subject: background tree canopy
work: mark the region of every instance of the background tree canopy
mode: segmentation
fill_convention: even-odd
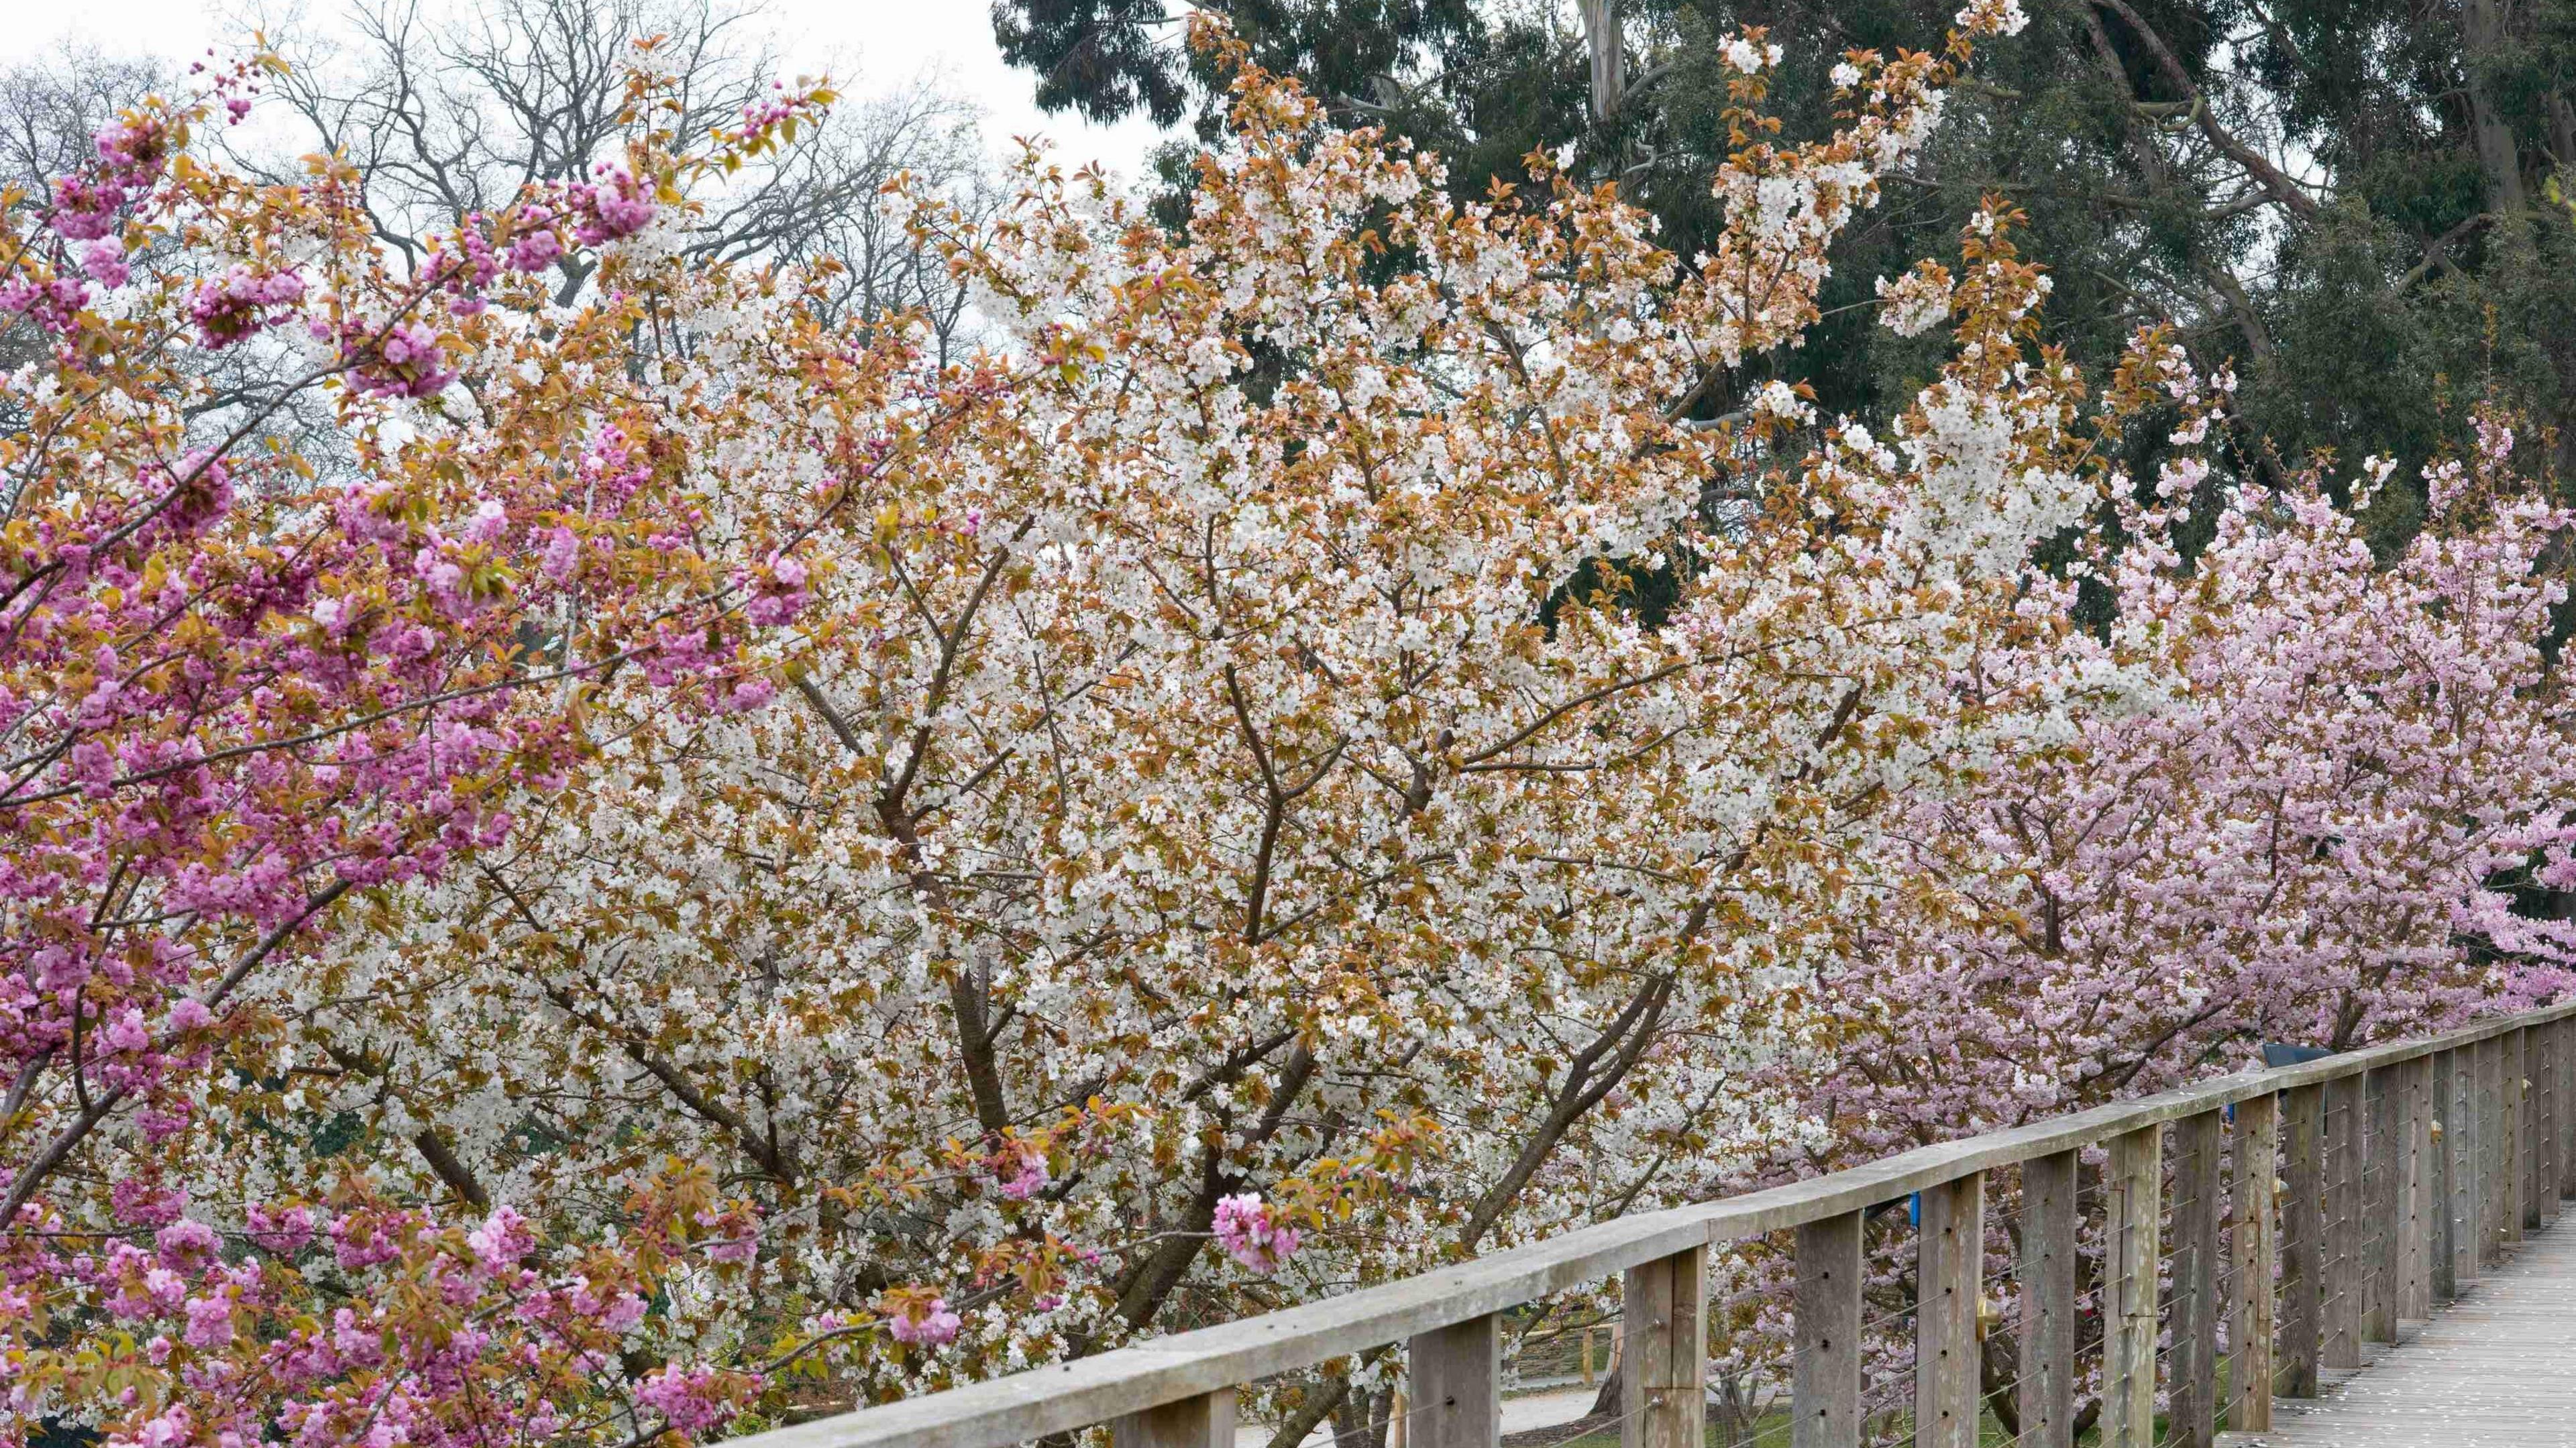
[[[2549,427],[2562,472],[2576,451],[2576,5],[2563,0],[2391,4],[2325,0],[2036,0],[2029,29],[1991,51],[1918,164],[1890,178],[1889,202],[1842,241],[1820,329],[1782,363],[1833,411],[1881,418],[1902,404],[1937,364],[1939,337],[1903,338],[1873,326],[1874,281],[1945,245],[1986,193],[2001,193],[2030,214],[2025,249],[2054,279],[2047,338],[2099,376],[2134,325],[2173,318],[2199,366],[2235,365],[2243,380],[2244,425],[2232,461],[2274,475],[2329,447],[2348,462],[2378,452],[2412,466],[2464,443],[2472,403],[2491,396]],[[1949,0],[1578,0],[1571,6],[1455,0],[1224,0],[1223,10],[1263,66],[1296,76],[1348,123],[1377,122],[1444,155],[1460,196],[1522,177],[1522,156],[1573,142],[1582,173],[1616,181],[1657,216],[1673,249],[1690,256],[1719,225],[1707,184],[1726,147],[1721,43],[1735,27],[1761,25],[1785,52],[1774,95],[1794,140],[1830,126],[1830,71],[1848,48],[1896,49],[1941,31]],[[1004,56],[1035,74],[1040,104],[1106,119],[1141,111],[1212,127],[1220,77],[1182,44],[1177,14],[1156,0],[998,0],[993,15]],[[2370,508],[2370,536],[2383,553],[2418,526],[2421,494],[2393,488]],[[1749,371],[1705,410],[1728,411],[1770,374]],[[1187,184],[1177,151],[1166,179]]]

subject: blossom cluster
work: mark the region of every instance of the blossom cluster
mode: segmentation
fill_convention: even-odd
[[[128,1193],[114,1230],[88,1248],[47,1253],[36,1244],[57,1221],[30,1210],[6,1253],[12,1273],[61,1273],[56,1293],[116,1325],[87,1371],[147,1381],[169,1377],[196,1389],[177,1399],[136,1403],[119,1438],[138,1445],[277,1442],[312,1446],[372,1440],[445,1446],[484,1442],[495,1432],[535,1439],[580,1432],[620,1354],[642,1340],[656,1263],[688,1249],[662,1232],[669,1218],[645,1214],[627,1251],[569,1256],[543,1249],[527,1219],[503,1205],[469,1231],[355,1189],[326,1205],[259,1205],[230,1237],[188,1214],[183,1193]],[[733,1414],[761,1385],[756,1373],[673,1366],[644,1377],[634,1394],[670,1431],[688,1437]],[[79,1373],[39,1353],[12,1372],[13,1401],[41,1401],[80,1382]],[[33,1293],[0,1293],[0,1330],[19,1340],[41,1332]]]
[[[1278,1219],[1278,1215],[1255,1194],[1238,1194],[1218,1200],[1212,1231],[1229,1256],[1249,1270],[1266,1274],[1274,1271],[1296,1253],[1302,1241],[1298,1229]]]
[[[196,325],[201,342],[209,349],[222,349],[255,335],[271,325],[277,309],[291,307],[303,300],[305,287],[301,275],[289,267],[260,272],[244,264],[237,263],[220,276],[199,285],[189,304],[189,315]]]

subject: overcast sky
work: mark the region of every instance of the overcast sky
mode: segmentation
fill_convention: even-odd
[[[1003,65],[992,39],[987,0],[768,0],[765,8],[791,62],[802,72],[828,71],[860,94],[892,88],[926,74],[979,103],[986,112],[986,135],[998,145],[1015,135],[1042,134],[1055,140],[1068,168],[1088,160],[1104,160],[1132,177],[1158,135],[1141,117],[1111,128],[1092,125],[1073,115],[1045,116],[1030,102],[1030,79]],[[231,7],[200,0],[98,0],[78,5],[21,0],[0,30],[0,60],[28,59],[67,38],[87,40],[113,52],[151,51],[177,59],[222,42],[228,30],[213,12]],[[305,0],[313,15],[328,16],[335,0]]]

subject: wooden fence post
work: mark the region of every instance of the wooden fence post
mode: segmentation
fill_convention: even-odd
[[[1983,1272],[1984,1174],[1976,1173],[1922,1191],[1917,1246],[1916,1381],[1914,1405],[1915,1448],[1977,1448],[1981,1404],[1980,1351],[1977,1336],[1978,1303]]]
[[[2534,1072],[2544,1105],[2536,1186],[2544,1221],[2553,1221],[2560,1214],[2561,1194],[2557,1187],[2562,1177],[2561,1155],[2562,1141],[2561,1121],[2567,1110],[2559,1059],[2565,1049],[2562,1035],[2553,1027],[2534,1028],[2531,1039],[2541,1055]]]
[[[2554,1055],[2560,1104],[2557,1121],[2560,1140],[2558,1155],[2559,1180],[2555,1190],[2561,1202],[2576,1194],[2576,1017],[2554,1023],[2547,1028],[2557,1040]]]
[[[2222,1116],[2220,1112],[2204,1112],[2174,1122],[2173,1250],[2171,1257],[2171,1350],[2167,1441],[2176,1448],[2210,1448],[2215,1433],[2217,1326],[2222,1313],[2217,1291],[2217,1265],[2220,1254]]]
[[[2154,1445],[2161,1199],[2161,1128],[2150,1126],[2111,1138],[2105,1178],[2104,1354],[2101,1435],[2102,1448],[2150,1448]]]
[[[2397,1151],[2399,1161],[2400,1233],[2396,1319],[2429,1320],[2432,1311],[2431,1262],[2439,1242],[2435,1228],[2438,1217],[2431,1198],[2431,1171],[2429,1089],[2431,1062],[2421,1056],[2398,1067],[2395,1075]]]
[[[2278,1116],[2276,1095],[2266,1093],[2238,1103],[2235,1109],[2232,1216],[2234,1246],[2231,1339],[2234,1351],[2229,1427],[2235,1432],[2259,1432],[2271,1429],[2274,1327],[2274,1266],[2279,1248],[2276,1227]]]
[[[2548,1098],[2544,1165],[2539,1186],[2545,1213],[2553,1220],[2563,1212],[2563,1183],[2566,1170],[2566,1121],[2572,1106],[2566,1087],[2566,1058],[2569,1047],[2568,1038],[2556,1024],[2536,1028],[2535,1037],[2547,1043],[2544,1083]]]
[[[2538,1201],[2533,1179],[2537,1160],[2534,1104],[2530,1090],[2528,1032],[2517,1028],[2504,1036],[2504,1066],[2508,1145],[2507,1178],[2513,1195],[2507,1215],[2507,1240],[2521,1242],[2529,1228],[2537,1224]]]
[[[2454,1273],[2458,1254],[2457,1198],[2450,1164],[2458,1130],[2454,1109],[2454,1052],[2441,1051],[2429,1058],[2429,1105],[2428,1210],[2432,1219],[2429,1271],[2431,1299],[2436,1306],[2455,1298],[2460,1287]]]
[[[1234,1448],[1236,1433],[1236,1392],[1231,1387],[1121,1417],[1112,1423],[1112,1448]]]
[[[2364,1341],[2396,1342],[2400,1247],[2404,1238],[2403,1143],[2397,1128],[2400,1091],[2394,1069],[2385,1068],[2367,1072],[2362,1092],[2367,1111],[2367,1142],[2362,1171],[2363,1218],[2357,1236],[2363,1248],[2361,1271]]]
[[[1501,1337],[1499,1316],[1490,1314],[1414,1336],[1408,1346],[1407,1393],[1409,1411],[1402,1416],[1407,1448],[1493,1448],[1500,1438]]]
[[[1623,1448],[1704,1448],[1706,1370],[1705,1247],[1695,1247],[1631,1268],[1625,1275],[1622,1315],[1625,1325]]]
[[[2361,1366],[2363,1287],[2361,1232],[2361,1174],[2364,1163],[2363,1079],[2349,1074],[2326,1082],[2326,1121],[2324,1153],[2326,1159],[2325,1244],[2321,1285],[2322,1339],[2319,1362],[2324,1368],[2357,1368]]]
[[[2576,1194],[2576,1018],[2568,1018],[2546,1027],[2557,1040],[2554,1056],[2561,1107],[2556,1117],[2560,1139],[2558,1155],[2559,1181],[2555,1189],[2561,1202]]]
[[[2483,1261],[2483,1231],[2479,1217],[2484,1204],[2478,1167],[2480,1106],[2476,1047],[2470,1046],[2444,1053],[2452,1060],[2452,1081],[2445,1160],[2449,1183],[2455,1290],[2464,1290],[2477,1276]]]
[[[1861,1342],[1864,1218],[1854,1211],[1797,1227],[1791,1441],[1794,1448],[1854,1448],[1860,1437]]]
[[[2080,1153],[2069,1151],[2031,1159],[2022,1164],[2022,1239],[2017,1283],[2021,1299],[2018,1401],[2022,1443],[2031,1448],[2072,1448],[2075,1393],[2076,1299],[2080,1221],[2077,1207]]]
[[[2506,1167],[2512,1159],[2503,1094],[2503,1046],[2500,1038],[2490,1037],[2475,1046],[2478,1072],[2478,1145],[2479,1258],[2482,1264],[2501,1263],[2506,1239],[2505,1224],[2513,1203]]]
[[[2559,1045],[2558,1032],[2546,1026],[2526,1031],[2534,1103],[2534,1163],[2529,1189],[2533,1225],[2545,1226],[2554,1221],[2559,1212],[2558,1119],[2562,1106],[2557,1087],[2559,1075],[2555,1060]]]
[[[2306,1085],[2286,1091],[2282,1126],[2283,1188],[2280,1203],[2280,1242],[2282,1262],[2280,1318],[2280,1394],[2297,1399],[2316,1396],[2322,1331],[2324,1086]]]

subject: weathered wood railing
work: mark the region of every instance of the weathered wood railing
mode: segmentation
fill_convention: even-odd
[[[1379,1287],[975,1385],[736,1439],[745,1448],[991,1448],[1108,1422],[1118,1448],[1234,1448],[1237,1385],[1394,1343],[1407,1344],[1408,1448],[1488,1448],[1499,1435],[1501,1313],[1623,1271],[1625,1448],[1698,1448],[1704,1439],[1707,1248],[1761,1234],[1794,1231],[1796,1271],[1790,1441],[1798,1448],[1845,1448],[1861,1439],[1865,1213],[1918,1192],[1913,1433],[1918,1448],[1976,1448],[1981,1414],[1978,1331],[1987,1173],[2020,1168],[2018,1442],[2070,1448],[2075,1433],[2080,1152],[2101,1146],[2103,1448],[2152,1448],[2160,1387],[2166,1398],[2165,1439],[2181,1448],[2209,1444],[2220,1411],[2234,1430],[2268,1429],[2274,1395],[2313,1396],[2321,1369],[2360,1367],[2365,1341],[2393,1341],[2399,1318],[2425,1318],[2576,1191],[2576,1003],[2274,1070],[2251,1072],[2005,1131],[1931,1146],[1804,1182],[1610,1222]],[[2221,1314],[2236,1352],[2223,1406],[2214,1364]],[[2173,1269],[2160,1273],[2167,1159],[2173,1176]],[[2226,1220],[2219,1213],[2222,1159],[2234,1164]],[[2223,1245],[2233,1269],[2222,1301],[2214,1269]]]

